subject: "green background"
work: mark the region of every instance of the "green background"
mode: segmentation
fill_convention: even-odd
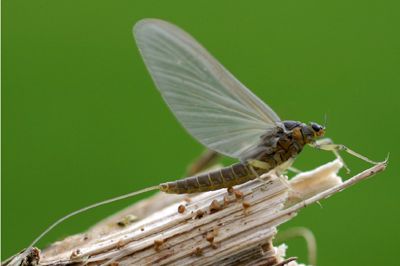
[[[322,202],[323,208],[316,205],[306,209],[284,227],[306,226],[316,233],[319,265],[398,265],[398,249],[400,217],[399,198],[400,179],[398,175],[400,126],[399,121],[400,71],[399,1],[180,1],[92,1],[11,0],[2,2],[2,86],[2,165],[2,259],[25,247],[52,222],[71,211],[97,201],[180,177],[188,163],[204,149],[182,129],[169,111],[152,83],[132,38],[131,27],[141,18],[154,17],[171,21],[192,34],[224,65],[239,79],[270,105],[284,119],[323,122],[324,114],[328,116],[328,136],[375,160],[383,160],[391,152],[390,164],[387,171]],[[74,218],[55,229],[40,243],[41,247],[70,234],[84,230],[98,220],[132,203],[139,197],[94,210]],[[309,169],[333,158],[332,154],[307,148],[294,165],[301,169]],[[306,262],[306,249],[302,239],[289,241],[289,254],[299,256]],[[354,174],[370,166],[365,162],[343,155]]]

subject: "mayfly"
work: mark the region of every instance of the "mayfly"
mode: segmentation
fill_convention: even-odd
[[[339,151],[345,151],[359,158],[372,164],[376,163],[342,145],[334,144],[328,139],[321,139],[325,133],[325,127],[313,122],[307,124],[296,121],[286,120],[281,120],[274,111],[241,83],[215,59],[191,36],[179,28],[165,21],[154,19],[145,19],[140,21],[134,26],[133,33],[146,66],[163,98],[177,119],[192,136],[206,147],[225,156],[236,158],[239,162],[224,168],[147,188],[91,205],[71,213],[55,222],[32,243],[30,247],[34,245],[48,232],[57,225],[68,218],[92,208],[152,190],[160,190],[167,193],[193,193],[228,188],[257,178],[264,173],[273,170],[285,170],[306,145],[319,149],[333,151],[337,157]]]

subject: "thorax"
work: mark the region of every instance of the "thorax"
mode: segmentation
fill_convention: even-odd
[[[251,156],[251,158],[269,163],[271,166],[275,167],[288,160],[297,156],[302,150],[305,145],[313,140],[313,134],[307,125],[303,123],[295,121],[283,121],[274,131],[261,137],[261,141],[260,143]]]

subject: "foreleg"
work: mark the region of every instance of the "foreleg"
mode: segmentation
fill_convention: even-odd
[[[349,168],[348,168],[339,154],[339,151],[344,151],[348,153],[353,156],[372,164],[378,164],[378,162],[373,161],[366,157],[350,149],[344,145],[340,144],[335,144],[331,139],[327,138],[323,139],[321,139],[314,142],[310,144],[311,147],[322,150],[329,151],[333,152],[337,158],[341,160],[343,163],[345,168],[349,171]]]

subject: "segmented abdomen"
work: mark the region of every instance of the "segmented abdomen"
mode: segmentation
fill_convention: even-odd
[[[268,152],[262,153],[258,159],[257,157],[259,169],[257,166],[257,162],[252,164],[253,172],[249,163],[237,163],[221,169],[171,182],[163,183],[159,185],[159,189],[167,193],[181,194],[190,193],[194,193],[215,190],[226,188],[241,184],[253,179],[260,175],[269,171],[291,158],[294,158],[302,149],[304,145],[302,138],[299,141],[288,137],[287,135],[282,135],[273,150]]]
[[[179,194],[194,193],[215,190],[225,188],[244,183],[252,179],[257,178],[253,172],[247,164],[241,163],[237,163],[230,166],[220,169],[206,173],[195,176],[189,177],[176,181],[164,183],[160,184],[160,190],[168,193]],[[265,170],[255,169],[259,174],[266,172]]]

